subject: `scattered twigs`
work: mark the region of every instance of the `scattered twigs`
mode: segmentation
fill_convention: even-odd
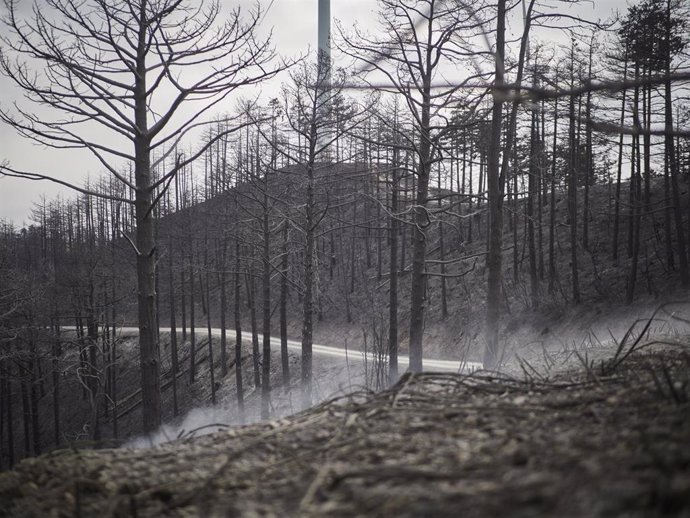
[[[187,431],[183,429],[177,434],[177,439],[190,438],[195,436],[198,432],[212,428],[218,431],[225,429],[230,428],[230,425],[223,423],[213,423],[211,424],[207,424]]]
[[[648,319],[636,319],[626,332],[622,340],[617,343],[617,347],[615,355],[610,361],[603,365],[605,372],[613,372],[635,351],[639,349],[642,340],[649,332],[653,322],[657,321],[657,315],[661,312],[665,312],[673,317],[675,315],[668,312],[667,307],[679,304],[688,304],[688,301],[674,301],[661,304],[652,314]],[[635,329],[641,322],[645,322],[641,332],[635,336]],[[680,320],[684,321],[686,320],[676,316]],[[631,339],[632,343],[628,344]]]

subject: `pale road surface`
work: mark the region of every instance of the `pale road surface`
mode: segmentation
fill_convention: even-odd
[[[483,364],[479,362],[444,360],[431,359],[423,358],[423,366],[425,370],[432,371],[472,372],[483,368]],[[313,344],[312,349],[313,355],[358,361],[363,361],[364,356],[360,350],[348,350],[337,347]],[[118,329],[122,335],[138,335],[138,327],[122,327]],[[301,353],[301,342],[288,339],[287,348]],[[409,356],[399,356],[398,361],[401,367],[409,366]],[[195,328],[196,334],[200,337],[207,336],[208,328]],[[280,337],[271,337],[271,344],[279,349],[280,345]],[[251,332],[242,332],[243,340],[251,341],[252,337]],[[235,335],[235,329],[226,329],[228,339],[233,339]],[[221,336],[221,329],[212,327],[212,336]],[[161,327],[160,332],[170,332],[170,328]],[[373,361],[373,355],[369,354],[369,359]],[[259,334],[260,340],[263,335]]]

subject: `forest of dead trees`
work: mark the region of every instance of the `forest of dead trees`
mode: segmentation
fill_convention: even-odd
[[[162,0],[150,3],[131,1],[132,11],[103,12],[140,39],[96,38],[88,16],[75,18],[70,35],[110,49],[119,65],[105,60],[86,66],[65,47],[50,47],[9,14],[4,23],[24,40],[5,35],[3,44],[17,55],[52,61],[48,79],[56,82],[49,93],[3,53],[3,71],[43,106],[99,120],[134,146],[125,152],[107,142],[89,142],[74,129],[35,120],[28,111],[2,111],[0,117],[32,139],[58,147],[81,147],[101,158],[110,173],[81,187],[77,197],[39,200],[25,229],[3,221],[0,241],[0,468],[10,467],[18,458],[66,445],[61,389],[88,403],[88,439],[130,434],[118,428],[118,400],[133,390],[118,386],[120,325],[140,326],[143,431],[152,432],[161,422],[160,327],[171,328],[169,348],[172,414],[178,415],[177,393],[187,389],[202,368],[210,374],[209,403],[214,403],[219,382],[235,384],[240,414],[247,383],[261,392],[261,417],[270,418],[272,384],[299,379],[302,406],[312,403],[312,346],[315,326],[326,322],[363,329],[382,353],[384,384],[398,379],[398,352],[409,354],[411,371],[423,369],[425,326],[452,321],[466,322],[469,352],[491,368],[498,364],[507,315],[599,300],[629,304],[641,297],[659,297],[690,283],[690,100],[688,96],[689,3],[675,0],[645,0],[634,3],[609,23],[591,23],[560,11],[543,8],[538,0],[464,3],[450,0],[380,1],[382,24],[377,37],[344,28],[333,38],[342,53],[355,59],[352,71],[304,61],[272,67],[270,45],[255,38],[259,12],[240,24],[241,13],[209,42],[204,32],[226,14],[210,9],[207,21],[195,22],[192,11],[171,14],[165,8],[178,4]],[[265,104],[243,102],[229,115],[190,119],[171,130],[164,129],[178,105],[195,96],[215,109],[229,92],[270,78],[286,67],[288,76],[279,95]],[[168,69],[188,58],[194,67],[224,63],[218,51],[243,54],[180,92],[166,114],[147,117],[148,96],[160,80],[176,81]],[[161,50],[145,38],[156,33],[168,34],[163,74],[141,57]],[[112,85],[116,65],[142,79],[149,65],[152,84]],[[287,338],[302,340],[302,355],[298,370],[288,359]],[[539,37],[540,30],[557,25],[567,37],[557,44]],[[42,179],[5,163],[0,173]],[[190,25],[188,33],[173,32],[166,16]],[[222,329],[218,347],[208,340],[211,328]],[[242,343],[242,330],[252,332],[251,344]],[[121,169],[111,165],[114,156],[127,162]],[[506,28],[506,20],[521,27],[515,34]],[[457,81],[439,80],[455,69]],[[116,98],[135,115],[121,113]],[[81,59],[97,56],[85,46]],[[277,355],[270,336],[281,339]],[[241,361],[250,350],[250,365]]]

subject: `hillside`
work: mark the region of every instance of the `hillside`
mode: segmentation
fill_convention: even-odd
[[[232,330],[238,312],[243,331],[255,330],[259,355],[262,325],[261,284],[254,213],[257,207],[253,185],[245,185],[163,217],[159,220],[159,309],[161,326],[169,326],[171,301],[175,303],[178,334],[178,416],[173,413],[171,341],[169,335],[161,332],[162,416],[169,438],[213,422],[233,424],[258,420],[260,392],[255,376],[254,346],[249,339],[243,343],[241,365],[246,410],[244,422],[237,412],[236,372],[234,334],[228,333],[225,374],[221,365],[221,344],[213,339],[213,381],[210,375],[206,326],[220,327],[223,278],[226,286],[226,326]],[[539,277],[539,305],[530,300],[523,199],[509,203],[504,236],[504,302],[501,329],[504,369],[520,369],[520,362],[553,365],[621,339],[636,319],[647,318],[661,302],[689,299],[688,292],[680,287],[678,271],[669,269],[663,258],[662,212],[653,209],[642,219],[638,285],[632,305],[624,300],[631,262],[626,249],[627,212],[622,210],[618,260],[612,260],[611,185],[594,185],[590,190],[589,244],[578,243],[581,304],[574,304],[570,295],[569,230],[563,192],[559,187],[542,207],[542,256],[544,278]],[[342,165],[336,182],[327,181],[335,172],[324,167],[319,199],[324,213],[318,244],[318,282],[314,324],[314,342],[348,349],[356,356],[363,347],[380,355],[381,363],[362,370],[362,364],[314,360],[315,402],[360,385],[378,389],[386,385],[389,266],[388,217],[366,193],[388,198],[386,185],[372,185],[364,167]],[[10,378],[13,409],[5,405],[14,436],[4,433],[0,454],[0,468],[31,454],[75,443],[99,448],[133,439],[141,433],[140,378],[136,340],[97,340],[97,355],[99,412],[95,415],[87,389],[85,340],[64,331],[55,357],[55,342],[46,323],[36,330],[37,362],[29,364],[25,351],[33,345],[16,349],[23,363],[11,368],[22,376]],[[440,213],[429,231],[429,270],[439,272],[438,260],[445,259],[445,277],[431,276],[428,284],[424,352],[427,358],[482,360],[486,281],[485,260],[486,207],[480,204],[471,218],[459,218],[453,211]],[[99,242],[94,249],[48,241],[61,265],[55,272],[56,282],[35,302],[43,320],[59,307],[61,325],[120,323],[135,324],[132,253],[124,239]],[[270,416],[284,416],[299,410],[300,358],[290,354],[291,383],[282,383],[280,350],[272,347]],[[287,337],[298,341],[301,336],[301,235],[293,228],[288,244]],[[406,353],[409,321],[409,230],[401,230],[398,310],[400,349]],[[292,206],[301,187],[299,171],[271,177],[270,184]],[[688,322],[668,316],[675,311],[688,312],[679,304],[664,312],[653,331],[668,334],[688,333]],[[280,275],[273,275],[271,285],[271,327],[274,338],[279,336]],[[24,265],[31,271],[41,267],[42,240],[30,241],[17,257],[33,259]],[[280,211],[275,210],[270,252],[274,265],[281,256]],[[192,295],[194,300],[196,335],[196,379],[189,380]],[[550,208],[554,208],[554,277],[549,277],[548,245]],[[663,200],[663,182],[657,177],[652,183],[651,199],[656,205]],[[447,317],[442,316],[442,278],[445,282]],[[683,204],[688,200],[686,180],[681,182]],[[240,305],[236,306],[233,291],[238,284]],[[117,427],[111,409],[117,401]],[[440,227],[444,232],[444,248],[440,246]],[[216,408],[213,404],[211,386],[216,391]],[[33,391],[28,389],[34,367]],[[444,194],[432,189],[432,196]]]
[[[650,183],[651,210],[642,214],[640,230],[640,257],[632,306],[625,298],[633,260],[628,252],[630,217],[626,201],[630,183],[622,182],[617,259],[613,258],[614,185],[605,183],[589,186],[588,239],[584,245],[584,207],[579,207],[577,256],[581,305],[573,303],[569,224],[564,186],[556,184],[553,209],[548,195],[541,202],[537,235],[538,305],[530,300],[526,199],[507,199],[504,229],[502,334],[508,351],[534,340],[565,343],[580,336],[583,329],[617,327],[622,333],[633,320],[650,313],[660,301],[688,297],[687,290],[680,290],[678,270],[665,264],[665,237],[663,233],[663,178],[655,177]],[[378,202],[389,204],[391,187],[379,178],[377,183],[362,164],[342,164],[322,170],[318,206],[324,210],[317,246],[318,281],[314,333],[317,342],[361,345],[364,331],[371,337],[375,330],[387,326],[389,285],[390,221]],[[487,219],[486,202],[481,200],[470,211],[463,194],[432,188],[430,198],[447,196],[459,208],[438,208],[435,201],[428,202],[430,209],[437,212],[428,230],[429,283],[427,287],[425,349],[429,355],[481,360],[487,277],[485,262]],[[178,277],[185,267],[200,273],[221,268],[213,259],[218,253],[220,238],[228,241],[225,269],[231,273],[235,269],[232,243],[238,238],[245,248],[241,253],[243,272],[254,271],[257,299],[260,291],[258,246],[261,236],[258,226],[260,189],[252,185],[244,185],[159,220],[163,255],[170,253],[175,257],[175,297],[185,294]],[[302,245],[299,231],[289,240],[288,335],[298,339],[301,332],[301,296]],[[410,252],[411,228],[402,227],[399,238],[399,292],[400,347],[405,351],[408,337]],[[297,169],[274,172],[269,187],[271,195],[298,206],[302,179]],[[219,325],[220,298],[219,280],[214,278],[211,285],[212,323]],[[278,311],[279,285],[272,281],[272,332],[279,332]],[[279,222],[271,235],[271,256],[275,263],[282,253]],[[550,211],[554,216],[553,277],[549,271]],[[682,212],[688,214],[688,179],[683,177],[680,184]],[[163,281],[159,292],[161,309],[169,305],[170,291]],[[246,329],[251,318],[243,288],[241,314]],[[612,311],[621,315],[620,325],[604,315]],[[166,280],[168,264],[161,262],[161,279]],[[206,319],[203,300],[197,313]],[[442,316],[443,291],[448,317]],[[271,214],[278,222],[282,209]],[[238,221],[248,228],[238,233]],[[173,251],[167,252],[169,240],[174,243]],[[584,187],[579,188],[578,196],[584,199]],[[185,245],[181,253],[176,248],[181,241]],[[164,310],[161,322],[169,322]],[[443,227],[443,249],[439,228]],[[177,321],[180,326],[179,299]]]
[[[183,440],[147,450],[64,450],[21,462],[14,471],[0,474],[0,516],[327,516],[467,516],[527,516],[687,516],[690,511],[690,407],[688,339],[660,346],[655,339],[636,343],[638,352],[622,359],[601,359],[591,366],[521,379],[483,373],[468,376],[435,374],[405,375],[396,385],[380,393],[357,392],[284,419],[230,429],[199,438]]]
[[[647,316],[661,301],[690,298],[687,290],[680,288],[678,269],[669,268],[664,259],[663,209],[663,179],[656,177],[651,180],[651,209],[643,215],[640,230],[640,258],[637,268],[637,282],[632,304],[625,299],[633,259],[628,253],[630,216],[626,203],[621,204],[617,259],[613,258],[614,185],[596,184],[589,188],[588,243],[583,242],[585,207],[579,207],[578,240],[578,269],[581,304],[574,303],[571,291],[572,276],[566,192],[557,184],[552,209],[550,195],[543,198],[537,231],[538,305],[530,299],[526,199],[507,200],[504,230],[502,336],[506,362],[526,344],[539,343],[551,349],[561,349],[579,340],[590,328],[599,339],[609,339],[609,330],[619,338],[634,320]],[[379,334],[384,343],[387,338],[390,238],[389,219],[376,200],[390,200],[390,185],[372,182],[363,165],[341,163],[335,171],[324,169],[320,207],[326,208],[317,245],[319,267],[314,335],[316,342],[360,348],[366,332],[370,347],[373,335]],[[425,352],[431,357],[482,360],[487,274],[485,263],[487,216],[485,202],[480,201],[468,219],[469,206],[463,201],[457,209],[440,209],[428,231],[428,275],[425,333]],[[206,251],[214,258],[219,245],[213,240],[220,234],[234,238],[239,219],[247,227],[247,215],[257,208],[244,191],[253,189],[246,185],[160,220],[160,234],[180,236],[190,250],[198,246],[198,258]],[[400,229],[398,307],[400,348],[406,351],[409,320],[410,227]],[[292,239],[289,248],[290,282],[287,301],[288,335],[298,340],[301,332],[301,242]],[[277,171],[271,181],[271,191],[299,203],[300,175],[291,169],[287,175]],[[272,333],[279,333],[278,311],[279,285],[272,282]],[[220,303],[218,281],[211,284],[212,322],[218,326]],[[553,208],[554,226],[553,277],[549,270],[550,214]],[[689,213],[687,177],[680,183],[683,214]],[[432,188],[430,197],[450,196],[452,202],[465,200],[463,195]],[[254,228],[240,240],[258,246],[259,230]],[[272,257],[280,257],[280,232],[272,235]],[[241,252],[247,268],[259,261],[254,252]],[[246,330],[252,317],[243,297],[241,312]],[[169,290],[163,285],[160,291],[162,309],[169,304]],[[629,182],[620,184],[623,202],[628,195]],[[172,268],[177,272],[186,260],[173,252],[180,265]],[[198,259],[195,271],[203,272],[207,266]],[[235,264],[228,258],[226,268],[232,272]],[[444,290],[447,317],[442,312]],[[206,318],[202,303],[197,313]],[[578,197],[584,198],[584,187],[579,188]],[[260,283],[257,272],[256,289],[259,295]],[[431,201],[428,206],[436,211],[436,202]],[[181,286],[173,288],[179,299]],[[337,174],[338,183],[327,181]],[[163,248],[167,246],[167,237],[162,237]],[[163,323],[169,316],[163,311]]]

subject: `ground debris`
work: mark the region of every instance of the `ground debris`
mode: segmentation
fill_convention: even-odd
[[[435,374],[405,375],[396,386],[377,394],[362,392],[325,403],[308,411],[277,421],[236,428],[197,438],[185,439],[146,450],[61,451],[21,462],[15,470],[0,475],[0,516],[335,516],[599,516],[690,516],[690,357],[680,349],[633,354],[613,372],[587,368],[535,379],[520,379],[485,373],[469,375]]]

